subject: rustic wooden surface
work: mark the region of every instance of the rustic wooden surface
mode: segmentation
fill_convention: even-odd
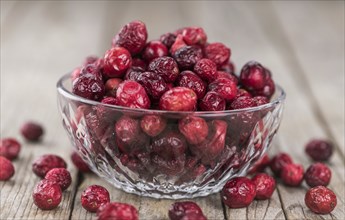
[[[1,129],[1,137],[13,136],[21,140],[23,146],[19,157],[14,163],[17,174],[9,181],[0,183],[0,219],[95,219],[95,215],[87,212],[81,207],[80,195],[84,188],[92,184],[99,184],[108,188],[111,193],[111,200],[131,203],[139,209],[140,219],[167,219],[167,210],[173,201],[151,199],[125,193],[113,187],[93,174],[82,175],[77,172],[69,159],[71,146],[61,125],[61,119],[57,111],[55,84],[59,77],[80,63],[86,55],[102,55],[109,46],[112,37],[123,24],[135,19],[143,20],[147,25],[150,39],[158,38],[160,34],[183,26],[194,25],[204,26],[210,41],[222,41],[232,48],[232,58],[238,69],[249,60],[255,59],[270,67],[276,82],[282,85],[287,94],[286,106],[282,123],[279,132],[270,149],[271,154],[281,151],[289,152],[296,162],[303,164],[305,168],[311,163],[304,153],[304,145],[310,138],[317,137],[328,138],[336,144],[336,151],[329,163],[333,173],[330,187],[338,196],[338,205],[330,215],[315,215],[304,205],[304,195],[307,189],[305,184],[299,188],[287,187],[279,183],[277,189],[269,201],[254,201],[248,208],[238,209],[225,208],[218,193],[205,198],[194,199],[202,208],[208,219],[345,219],[344,132],[344,1],[297,2],[293,1],[259,2],[204,2],[190,1],[163,2],[157,1],[146,2],[106,1],[99,2],[87,1],[1,1]],[[50,211],[41,211],[33,204],[31,193],[35,184],[39,180],[31,171],[32,160],[47,152],[53,152],[67,158],[68,168],[72,172],[73,184],[64,194],[62,203],[57,209]],[[46,132],[43,142],[39,144],[30,144],[23,141],[18,131],[21,124],[29,118],[38,121],[45,125]]]

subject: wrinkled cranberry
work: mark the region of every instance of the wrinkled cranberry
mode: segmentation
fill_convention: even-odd
[[[184,46],[186,47],[181,47],[181,48],[175,51],[175,53],[173,53],[173,57],[176,61],[177,62],[179,67],[183,70],[191,70],[197,62],[201,60],[203,56],[201,48],[197,46]]]
[[[124,144],[131,144],[136,141],[140,132],[140,128],[139,121],[135,119],[131,118],[127,116],[123,116],[116,122],[115,127],[116,138],[121,140]],[[120,149],[124,152],[130,153],[128,151],[128,149]]]
[[[319,214],[328,214],[332,212],[336,206],[337,204],[337,198],[333,191],[323,186],[318,186],[308,190],[305,196],[305,203],[308,208],[313,212]]]
[[[92,135],[99,140],[101,139],[105,132],[107,128],[108,124],[103,122],[108,118],[100,118],[99,116],[103,117],[107,117],[108,114],[106,110],[103,106],[100,106],[97,108],[97,112],[91,111],[86,115],[85,116],[86,125],[89,131]]]
[[[191,181],[193,181],[204,174],[206,172],[207,168],[202,164],[196,164],[198,160],[196,157],[191,157],[186,159],[185,168],[186,172],[185,173],[179,180],[181,183],[185,183]]]
[[[332,156],[333,152],[333,144],[330,142],[326,140],[318,139],[314,139],[307,143],[307,144],[305,148],[306,153],[315,161],[327,161]]]
[[[142,163],[138,159],[134,158],[131,157],[126,155],[122,155],[121,158],[121,160],[122,164],[132,171],[140,175],[144,175],[145,177],[145,174],[148,175],[144,172],[146,172],[145,168]],[[149,165],[148,163],[147,165]]]
[[[81,203],[83,207],[84,208],[88,211],[92,212],[96,212],[101,206],[106,204],[110,202],[110,196],[108,191],[104,187],[97,185],[91,185],[84,190],[81,195]]]
[[[205,57],[213,61],[216,65],[220,67],[221,66],[228,62],[229,62],[229,60],[231,53],[230,49],[223,44],[221,43],[211,43],[206,46],[205,49],[204,54],[205,52]]]
[[[152,151],[161,157],[168,160],[176,158],[184,154],[187,148],[187,144],[185,138],[179,133],[175,131],[170,131],[168,132],[163,134],[159,137],[153,140],[152,147]]]
[[[114,116],[112,115],[112,111],[108,108],[100,105],[100,106],[95,107],[96,111],[97,111],[97,115],[99,119],[99,120],[106,121],[111,120]],[[116,98],[112,97],[104,97],[101,102],[101,103],[109,105],[118,105],[118,100]]]
[[[194,72],[202,79],[206,81],[210,82],[214,81],[217,77],[217,67],[215,63],[212,60],[208,59],[201,59],[195,64],[194,68]]]
[[[286,165],[282,167],[281,174],[280,176],[284,184],[288,185],[289,186],[298,186],[302,183],[304,174],[304,170],[302,165],[298,164],[294,164],[293,163],[289,164],[286,164]]]
[[[54,168],[47,172],[47,173],[44,178],[60,186],[62,191],[66,190],[70,185],[72,181],[71,175],[70,174],[68,170],[64,168]]]
[[[226,63],[219,67],[218,70],[223,71],[229,73],[235,73],[235,66],[233,62],[230,61]]]
[[[171,176],[175,176],[180,174],[184,171],[185,161],[185,156],[183,155],[174,159],[172,159],[168,160],[163,158],[158,155],[154,154],[151,159],[152,163],[154,167],[157,167],[156,172],[158,172],[158,174],[163,174]]]
[[[260,172],[263,172],[268,165],[269,165],[270,160],[267,154],[264,155],[264,156],[253,164],[253,166],[249,169],[248,174],[252,174]]]
[[[132,108],[147,109],[150,107],[151,103],[149,98],[144,88],[138,83],[134,81],[130,80],[124,80],[119,86],[116,93],[116,97],[118,100],[118,105],[127,107]]]
[[[237,93],[236,98],[238,98],[244,96],[252,98],[252,96],[247,90],[243,89],[241,89],[241,88],[237,90]]]
[[[177,202],[173,203],[169,209],[168,215],[169,215],[170,220],[181,220],[184,216],[192,214],[201,215],[203,215],[203,213],[201,209],[196,203],[189,201],[186,201],[182,202]]]
[[[206,94],[200,102],[199,105],[200,110],[203,111],[221,111],[225,110],[226,106],[226,102],[224,98],[220,95],[217,93],[213,91],[209,91],[211,92],[207,92]]]
[[[310,167],[306,170],[304,178],[307,184],[311,187],[313,187],[322,185],[323,186],[327,186],[330,182],[332,173],[331,172],[330,168],[326,165],[322,163],[318,162],[309,166]]]
[[[256,194],[256,187],[253,181],[245,177],[236,177],[234,178],[229,180],[224,186],[221,192],[221,195],[224,203],[230,208],[241,208],[249,206],[254,199]]]
[[[285,165],[293,163],[292,159],[291,158],[288,154],[284,153],[280,153],[273,157],[269,165],[272,171],[275,175],[279,177],[281,175],[281,171],[282,169]]]
[[[105,205],[99,208],[97,212],[98,220],[113,220],[111,219],[118,220],[139,220],[138,213],[137,209],[131,205],[123,203],[111,202],[113,203],[108,203]]]
[[[33,196],[34,204],[39,208],[43,210],[51,210],[57,207],[60,203],[62,199],[62,192],[59,185],[55,183],[45,179],[42,179],[35,187],[32,196]]]
[[[172,45],[170,49],[170,54],[172,55],[178,50],[183,47],[187,46],[188,45],[184,42],[183,37],[182,35],[177,35],[177,36],[174,43]]]
[[[150,41],[145,47],[142,55],[145,61],[149,62],[156,58],[166,56],[168,55],[168,50],[167,48],[162,42],[158,41]]]
[[[160,41],[168,48],[170,48],[174,43],[176,39],[176,35],[172,33],[167,33],[162,35],[161,34]]]
[[[154,137],[160,134],[165,128],[167,123],[165,119],[162,117],[158,115],[145,115],[141,120],[140,124],[143,131],[148,135],[152,137]]]
[[[194,91],[188,88],[182,87],[175,87],[170,90],[164,93],[160,100],[159,104],[159,108],[162,110],[175,111],[194,111],[196,108],[197,100],[197,96]]]
[[[36,122],[29,121],[22,125],[21,129],[20,130],[21,133],[26,140],[29,141],[35,142],[40,140],[44,133],[44,129],[43,129],[42,125]]]
[[[131,80],[135,81],[139,75],[143,72],[141,69],[129,68],[131,69],[128,69],[124,77],[124,80]]]
[[[169,57],[160,57],[151,61],[149,65],[148,70],[157,74],[163,78],[167,83],[172,83],[175,81],[179,74],[179,71],[178,66],[176,62],[173,58]]]
[[[185,87],[193,90],[197,95],[198,99],[202,99],[204,96],[206,92],[206,85],[202,80],[201,78],[197,76],[194,72],[187,70],[182,72],[181,72],[177,80],[177,86],[181,87]]]
[[[15,171],[15,169],[11,161],[6,158],[2,156],[0,156],[0,181],[5,181],[9,179],[14,175]]]
[[[187,27],[183,29],[182,34],[184,41],[189,45],[193,45],[197,44],[199,45],[203,45],[205,44],[207,40],[207,36],[202,27]]]
[[[38,176],[42,178],[47,174],[47,172],[54,168],[67,168],[67,165],[65,161],[60,157],[56,155],[50,154],[46,154],[44,155],[43,155],[38,158],[33,162],[32,167],[33,172]]]
[[[79,171],[84,172],[91,172],[90,168],[89,167],[79,155],[77,152],[73,152],[71,156],[71,159],[73,163],[77,168]]]
[[[208,87],[209,91],[213,91],[221,95],[226,101],[230,101],[234,99],[236,97],[237,91],[237,87],[235,82],[229,79],[225,78],[218,78],[208,85]]]
[[[105,90],[107,95],[110,96],[115,97],[116,95],[116,91],[119,85],[123,80],[119,78],[110,78],[112,79],[108,79],[105,84]]]
[[[255,106],[258,106],[263,105],[268,103],[270,101],[266,98],[268,97],[262,96],[257,96],[253,97],[253,100],[255,104]]]
[[[7,159],[11,160],[16,159],[21,149],[21,145],[16,139],[12,138],[2,138],[4,139],[0,139],[0,156],[6,157]]]
[[[147,67],[147,64],[142,59],[138,58],[132,58],[132,64],[131,68],[138,70],[145,71]]]
[[[256,194],[255,198],[261,200],[272,198],[271,197],[275,189],[276,183],[274,179],[274,178],[267,174],[263,173],[259,173],[252,178],[252,180],[256,186]]]
[[[221,71],[217,71],[217,78],[226,78],[231,80],[237,85],[239,80],[237,76],[235,74],[231,73],[229,73]]]
[[[152,99],[153,100],[158,101],[160,98],[168,89],[167,85],[163,78],[156,74],[157,73],[149,72],[145,72],[137,76],[136,81],[142,85],[145,89],[147,93]]]
[[[116,47],[112,48],[107,51],[106,52],[104,56],[104,69],[103,73],[106,77],[113,78],[120,78],[125,74],[126,70],[130,67],[132,63],[132,59],[130,53],[125,48],[121,47]]]
[[[230,108],[231,109],[241,109],[253,107],[255,106],[255,102],[254,102],[253,98],[246,96],[242,96],[237,98],[231,103]]]
[[[146,27],[144,23],[140,21],[133,21],[122,27],[122,28],[113,40],[113,46],[117,45],[125,48],[133,55],[137,54],[142,51],[142,50],[145,46],[147,38],[147,32]]]
[[[184,135],[187,141],[191,144],[198,144],[204,142],[208,135],[208,127],[207,123],[203,118],[192,116],[187,116],[179,121],[179,128],[180,132]]]

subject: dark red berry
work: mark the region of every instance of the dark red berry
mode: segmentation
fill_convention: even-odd
[[[305,203],[308,208],[313,212],[317,214],[328,214],[332,212],[336,206],[337,204],[337,198],[333,191],[323,186],[318,186],[308,190],[305,196]]]
[[[168,87],[166,83],[162,77],[155,73],[151,72],[145,72],[140,74],[136,77],[136,81],[142,85],[145,89],[146,93],[155,101],[158,101],[163,94],[168,90]]]
[[[38,176],[42,178],[44,178],[48,171],[49,171],[54,168],[67,168],[67,165],[65,161],[60,157],[56,155],[50,154],[47,154],[43,155],[38,158],[33,162],[32,167],[33,172]]]
[[[200,45],[204,45],[207,41],[207,36],[203,29],[204,28],[196,27],[187,27],[183,29],[182,34],[184,41],[189,45],[193,45],[197,44]]]
[[[21,129],[20,130],[21,133],[26,140],[29,141],[35,142],[40,140],[44,133],[44,130],[40,123],[29,121],[22,125]]]
[[[203,111],[221,111],[225,110],[226,106],[226,102],[224,98],[220,95],[217,93],[213,91],[209,91],[211,92],[207,92],[206,94],[200,102],[199,105],[200,110]]]
[[[232,80],[237,85],[239,80],[238,77],[239,76],[234,75],[236,74],[230,73],[229,73],[221,71],[217,71],[217,79],[220,78],[226,78]]]
[[[161,116],[157,115],[145,115],[141,120],[140,124],[143,131],[148,135],[152,137],[154,137],[160,134],[165,128],[167,123],[165,119]]]
[[[255,163],[254,162],[253,166],[249,169],[248,174],[253,174],[259,172],[263,172],[268,165],[269,167],[270,160],[267,154],[264,155],[264,156]]]
[[[292,164],[286,164],[286,165],[282,167],[281,174],[280,176],[284,184],[288,185],[289,186],[298,186],[302,183],[304,175],[304,171],[303,166],[299,164],[295,164],[291,163]]]
[[[132,64],[131,68],[137,70],[145,71],[147,67],[147,66],[146,62],[139,58],[132,58]]]
[[[97,212],[98,220],[110,220],[114,219],[115,220],[138,220],[139,218],[137,209],[133,206],[128,204],[122,203],[112,202],[114,203],[109,203],[101,207]]]
[[[16,158],[17,158],[21,148],[21,145],[16,139],[12,138],[2,138],[4,139],[0,139],[0,156],[6,157],[7,159],[12,160]]]
[[[140,132],[140,125],[138,120],[131,118],[127,116],[123,116],[116,122],[115,127],[116,138],[120,140],[124,144],[130,145],[136,141]],[[131,153],[127,151],[131,150],[129,149],[120,149],[124,152]]]
[[[191,70],[197,62],[201,60],[203,56],[202,49],[198,46],[184,46],[186,47],[181,47],[181,48],[175,51],[175,53],[173,53],[173,57],[176,61],[181,70]]]
[[[71,156],[71,159],[73,163],[78,169],[79,171],[84,172],[91,172],[90,168],[89,167],[79,155],[77,152],[73,152]]]
[[[112,79],[108,79],[105,84],[105,89],[106,95],[113,97],[117,96],[116,95],[116,92],[118,87],[120,83],[122,83],[123,80],[119,78],[110,78]]]
[[[55,183],[45,179],[42,179],[35,187],[32,196],[33,196],[34,204],[39,208],[43,210],[51,210],[57,207],[60,203],[62,199],[62,193],[61,189],[59,185]]]
[[[229,61],[229,62],[224,64],[218,68],[218,70],[223,71],[229,73],[235,73],[235,66],[233,62]]]
[[[314,139],[307,143],[307,144],[305,148],[306,153],[315,161],[327,161],[332,156],[333,152],[333,144],[330,142],[326,140],[318,139]]]
[[[177,80],[177,81],[176,85],[180,87],[185,87],[193,90],[196,94],[198,98],[198,99],[202,99],[204,96],[206,92],[206,83],[192,71],[187,70],[182,72],[181,72]]]
[[[255,104],[255,106],[258,106],[263,105],[269,103],[269,99],[268,101],[267,97],[263,96],[257,96],[253,97],[253,100]]]
[[[228,62],[229,62],[229,60],[231,53],[230,49],[223,44],[221,43],[210,43],[212,44],[208,44],[205,48],[205,57],[213,61],[216,65],[220,67],[221,66]]]
[[[331,171],[328,166],[322,163],[318,162],[309,166],[305,173],[304,178],[307,184],[311,187],[320,186],[320,185],[325,186],[327,186],[330,182],[332,174]]]
[[[54,168],[47,172],[45,179],[46,179],[60,186],[62,191],[66,190],[70,185],[72,181],[71,175],[70,174],[68,170],[64,168]]]
[[[217,77],[217,67],[216,65],[212,60],[208,59],[201,59],[195,64],[194,68],[194,72],[202,79],[208,82],[210,82],[214,81]]]
[[[162,35],[161,34],[160,41],[168,48],[170,48],[174,43],[176,39],[176,35],[172,33],[167,33]]]
[[[282,169],[285,165],[293,163],[292,159],[291,158],[288,154],[284,153],[279,153],[281,154],[277,154],[275,157],[274,156],[270,162],[270,165],[269,165],[272,171],[275,175],[279,177]]]
[[[255,198],[261,200],[272,198],[271,197],[275,189],[276,183],[274,178],[269,175],[265,173],[258,173],[260,174],[256,174],[252,179],[252,180],[256,186],[256,194]]]
[[[116,93],[116,97],[118,100],[118,105],[131,108],[147,109],[150,107],[151,103],[149,98],[144,88],[138,83],[134,81],[130,80],[124,80],[119,86]]]
[[[236,98],[243,97],[241,96],[246,96],[252,98],[252,96],[247,90],[243,89],[238,89],[237,92]]]
[[[249,206],[254,199],[256,194],[256,187],[253,181],[245,177],[236,177],[234,178],[229,180],[224,186],[221,192],[221,195],[224,203],[230,208],[241,208]]]
[[[185,138],[179,133],[174,131],[170,131],[161,135],[153,141],[152,146],[152,150],[154,153],[167,160],[169,160],[177,158],[184,154],[187,148],[187,144]]]
[[[129,68],[131,69],[128,69],[124,77],[124,80],[131,80],[135,81],[139,75],[143,72],[143,70],[134,68]]]
[[[168,55],[168,50],[167,48],[162,42],[158,41],[150,41],[145,47],[142,55],[144,60],[145,60],[148,62],[149,62],[156,58],[166,56]]]
[[[173,58],[169,57],[160,57],[151,61],[149,65],[148,70],[155,73],[160,76],[168,83],[173,83],[177,78],[179,74],[179,71],[178,66],[176,62]]]
[[[81,203],[83,207],[84,208],[88,211],[92,212],[96,212],[100,207],[110,202],[110,196],[108,191],[104,187],[97,185],[91,185],[82,192],[81,197]]]
[[[103,73],[106,77],[113,78],[121,78],[125,73],[127,69],[131,66],[132,62],[131,54],[125,48],[121,47],[115,47],[113,48],[112,48],[107,51],[106,52],[104,56],[104,68]]]
[[[9,179],[14,175],[15,171],[15,169],[11,161],[6,158],[2,156],[0,156],[0,181],[5,181]]]
[[[242,96],[237,98],[231,103],[230,108],[231,109],[241,109],[253,107],[255,106],[255,102],[254,102],[253,98],[246,96]]]
[[[170,208],[168,213],[170,220],[181,220],[184,216],[194,214],[199,216],[199,215],[203,216],[203,213],[201,209],[196,203],[189,201],[186,201],[182,202],[176,202],[172,204]]]
[[[208,126],[206,121],[202,118],[194,116],[187,116],[179,121],[179,128],[180,132],[184,135],[187,141],[191,144],[199,144],[203,142],[207,138],[208,134]]]
[[[116,98],[112,97],[104,97],[101,102],[101,103],[111,105],[117,105],[118,102]]]
[[[156,154],[154,154],[151,158],[152,163],[155,168],[156,166],[156,169],[157,175],[162,174],[167,175],[171,177],[176,177],[176,176],[181,174],[184,170],[185,162],[185,155],[172,159],[166,159]]]
[[[197,96],[194,91],[188,88],[182,87],[175,87],[170,90],[164,93],[160,100],[159,104],[159,108],[162,110],[175,111],[192,111],[196,110],[197,98]]]
[[[170,54],[172,55],[178,50],[183,47],[187,46],[188,45],[184,42],[183,37],[182,35],[177,35],[177,36],[174,43],[172,45],[170,49]]]
[[[122,28],[113,40],[113,46],[117,45],[125,48],[133,55],[137,54],[142,51],[142,50],[145,46],[147,38],[147,32],[146,27],[144,23],[140,21],[133,21],[122,27]]]
[[[237,93],[237,86],[235,82],[229,79],[225,78],[218,78],[208,85],[208,87],[209,91],[213,91],[219,94],[227,101],[231,101],[236,97]]]

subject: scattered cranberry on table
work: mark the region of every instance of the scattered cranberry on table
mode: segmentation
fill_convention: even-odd
[[[8,180],[14,175],[15,171],[15,169],[11,161],[6,158],[2,156],[0,156],[0,181],[4,181]]]
[[[168,212],[168,213],[170,220],[176,220],[187,219],[197,219],[195,220],[202,219],[206,219],[203,214],[202,210],[201,209],[196,203],[189,201],[185,201],[183,202],[176,202],[172,204]]]
[[[306,170],[305,175],[304,177],[307,184],[311,187],[320,186],[320,185],[325,186],[327,186],[329,183],[331,179],[331,175],[332,175],[330,168],[326,165],[322,163],[318,162],[308,166],[310,167]]]
[[[224,185],[224,186],[221,192],[221,195],[224,203],[230,208],[241,208],[249,206],[254,199],[256,195],[256,186],[254,182],[250,179],[246,177],[236,177],[231,179]]]
[[[97,185],[91,185],[84,190],[81,195],[81,203],[83,207],[84,208],[88,211],[93,212],[97,212],[98,208],[110,202],[110,196],[108,191],[104,187]]]
[[[50,180],[42,179],[35,187],[32,196],[33,196],[34,204],[39,208],[43,210],[50,210],[56,208],[60,203],[62,199],[62,192],[60,187],[57,183],[49,181]]]
[[[24,138],[28,141],[35,142],[39,141],[42,137],[44,133],[43,127],[38,123],[36,122],[29,121],[22,125],[20,131]]]
[[[332,156],[333,152],[333,148],[334,148],[332,143],[326,140],[320,139],[314,139],[310,141],[309,141],[306,146],[305,149],[306,152],[310,157],[312,159],[315,161],[328,161],[331,156]]]
[[[16,159],[21,149],[21,145],[16,139],[12,138],[2,138],[4,139],[0,139],[0,156],[6,157],[7,159],[12,160]]]
[[[97,214],[98,220],[108,220],[113,219],[124,220],[138,220],[139,218],[137,209],[133,206],[128,204],[115,202],[111,202],[113,203],[108,203],[102,206],[98,209]]]
[[[292,164],[286,164],[283,168],[282,166],[281,174],[280,176],[284,184],[288,185],[289,186],[298,186],[302,183],[304,176],[304,171],[303,166],[299,164],[295,164],[291,163]]]
[[[293,163],[292,159],[291,158],[288,154],[284,153],[280,153],[278,154],[272,158],[269,165],[273,173],[278,177],[281,175],[281,171],[282,169],[285,165]]]
[[[48,172],[49,171],[54,168],[67,168],[67,165],[65,161],[59,156],[51,154],[46,154],[41,156],[35,160],[34,161],[32,165],[32,169],[34,173],[38,176],[42,178],[46,177],[45,176]]]
[[[252,179],[252,180],[256,186],[256,194],[255,198],[259,200],[270,199],[275,189],[276,183],[274,178],[269,175],[265,173],[258,173],[260,174],[256,174]]]
[[[64,168],[54,168],[47,172],[46,176],[45,174],[45,179],[57,184],[60,186],[62,191],[64,191],[71,185],[72,179],[70,174],[68,170]]]
[[[337,204],[337,198],[333,191],[323,186],[317,186],[308,190],[305,196],[305,203],[308,208],[313,212],[319,214],[328,214],[332,212],[336,206]]]

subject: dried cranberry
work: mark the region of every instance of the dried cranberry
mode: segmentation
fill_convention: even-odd
[[[325,186],[327,186],[330,182],[332,173],[328,166],[322,163],[318,162],[318,163],[313,164],[310,166],[309,167],[305,173],[305,174],[304,178],[307,184],[311,187],[320,186],[320,185]]]
[[[131,68],[138,70],[145,71],[147,67],[147,66],[146,62],[139,58],[132,58],[132,64]]]
[[[230,73],[229,73],[221,71],[217,71],[217,78],[226,78],[231,80],[237,85],[239,80],[238,77],[239,76],[234,75],[236,74]]]
[[[255,106],[258,106],[263,105],[268,103],[270,101],[266,98],[268,97],[262,96],[257,96],[253,97],[253,100],[255,104]]]
[[[242,96],[237,98],[231,103],[230,108],[231,109],[241,109],[253,107],[255,106],[255,102],[254,102],[253,98],[246,96]]]
[[[210,43],[212,44],[208,44],[205,48],[205,57],[213,61],[216,65],[220,67],[221,66],[228,62],[229,62],[229,60],[231,53],[230,49],[223,44],[221,43]]]
[[[212,60],[208,59],[201,59],[195,64],[194,68],[194,72],[202,79],[206,81],[210,82],[214,81],[217,77],[217,67],[215,63]]]
[[[243,89],[241,89],[241,88],[237,90],[237,93],[236,98],[238,98],[244,96],[252,98],[252,96],[247,90]]]
[[[60,203],[62,199],[62,192],[59,185],[55,183],[45,179],[42,179],[35,187],[32,196],[33,196],[34,204],[39,208],[43,210],[51,210],[57,207]]]
[[[20,130],[21,133],[26,140],[29,141],[35,142],[40,140],[44,133],[44,130],[40,123],[29,121],[22,125],[21,129]]]
[[[70,174],[68,170],[64,168],[54,168],[47,172],[47,173],[44,178],[60,186],[62,191],[66,190],[70,185],[72,181],[71,175]]]
[[[281,171],[282,169],[285,165],[293,163],[292,159],[291,158],[288,154],[284,153],[279,153],[281,154],[277,154],[275,157],[274,156],[270,162],[270,167],[272,171],[275,175],[279,177],[281,175]]]
[[[207,41],[207,36],[203,29],[204,28],[196,27],[188,27],[183,29],[182,34],[184,41],[189,45],[193,45],[197,44],[200,45],[204,45]]]
[[[71,156],[71,159],[73,163],[77,168],[79,171],[84,172],[91,172],[90,168],[89,167],[79,155],[77,152],[73,152]]]
[[[224,186],[221,192],[221,194],[223,201],[228,207],[233,208],[241,208],[249,206],[254,199],[256,195],[256,187],[253,181],[245,177],[235,177],[227,182]]]
[[[292,163],[290,164],[286,164],[286,165],[282,167],[281,174],[280,176],[284,184],[291,186],[298,186],[302,183],[304,174],[304,170],[302,165],[298,164],[294,164]]]
[[[96,212],[98,209],[100,207],[110,202],[110,196],[108,191],[104,187],[97,185],[91,185],[84,190],[81,195],[81,203],[83,207],[84,208],[88,211],[92,212]]]
[[[333,152],[333,144],[330,142],[326,140],[318,139],[314,139],[307,143],[307,144],[305,148],[306,153],[315,161],[327,161],[332,156]]]
[[[168,48],[170,48],[174,43],[176,39],[176,35],[172,33],[167,33],[162,35],[161,34],[160,41]]]
[[[170,219],[171,220],[180,220],[185,216],[190,214],[203,215],[203,213],[201,209],[196,203],[189,201],[186,201],[182,202],[176,202],[170,206],[168,214]]]
[[[252,167],[249,169],[248,174],[253,174],[259,172],[263,172],[265,169],[269,164],[270,160],[267,154],[266,153],[263,157],[254,163]]]
[[[179,71],[178,66],[176,62],[173,58],[169,57],[160,57],[151,61],[149,65],[148,70],[157,74],[163,78],[167,83],[172,83],[175,81],[179,74]]]
[[[60,157],[56,155],[50,154],[46,154],[44,155],[43,155],[38,158],[33,162],[32,167],[33,172],[38,176],[44,178],[48,171],[49,171],[54,168],[67,168],[67,165],[65,161]]]
[[[147,32],[146,27],[144,23],[140,21],[133,21],[122,27],[122,28],[113,40],[113,46],[117,45],[125,48],[133,55],[137,54],[142,51],[146,43],[147,37]]]
[[[164,93],[160,100],[159,104],[159,108],[162,110],[175,111],[194,111],[196,108],[197,100],[197,96],[194,91],[188,88],[182,87],[175,87],[170,90]]]
[[[119,85],[123,80],[119,78],[110,78],[112,79],[108,79],[105,84],[105,90],[107,95],[110,96],[115,97],[116,95],[116,91]]]
[[[137,76],[136,81],[142,85],[145,89],[147,93],[154,101],[158,101],[160,98],[168,89],[167,85],[163,78],[155,73],[151,72],[145,72]]]
[[[173,57],[176,61],[177,62],[179,67],[183,70],[189,70],[193,69],[194,65],[199,61],[202,59],[203,55],[201,48],[197,46],[184,46],[186,47],[181,47],[181,48],[175,51],[175,53],[173,53]]]
[[[218,68],[218,70],[223,71],[229,73],[235,73],[235,66],[233,62],[229,61],[229,62],[224,64]]]
[[[221,111],[225,110],[226,106],[226,104],[225,100],[222,96],[217,93],[213,91],[209,91],[211,92],[207,92],[206,94],[200,102],[199,105],[200,110],[205,111]]]
[[[275,189],[276,183],[274,179],[274,178],[269,175],[264,173],[262,173],[255,175],[252,179],[252,180],[256,186],[256,194],[255,198],[261,200],[272,198],[271,197]]]
[[[131,68],[129,69],[128,69],[124,77],[124,80],[131,80],[135,81],[139,75],[144,71],[140,69]]]
[[[234,99],[236,97],[237,91],[237,87],[235,82],[229,79],[225,78],[219,78],[210,83],[208,87],[209,91],[213,91],[221,95],[226,101],[230,101]]]
[[[2,138],[4,139],[0,139],[0,156],[6,157],[7,159],[12,160],[16,158],[17,158],[21,148],[21,145],[16,139],[12,138]]]
[[[153,166],[157,168],[156,170],[157,174],[157,175],[162,174],[170,176],[175,176],[180,174],[184,171],[185,161],[185,155],[183,155],[174,159],[172,159],[168,160],[163,158],[158,155],[154,154],[151,159]]]
[[[142,55],[145,61],[149,62],[156,58],[166,56],[168,55],[168,50],[167,48],[162,42],[158,41],[150,41],[145,47]]]
[[[121,47],[116,47],[112,48],[107,51],[106,52],[104,56],[104,70],[103,74],[107,77],[112,78],[120,78],[125,74],[126,70],[130,67],[132,63],[132,59],[130,53],[125,48]]]
[[[148,135],[152,137],[154,137],[160,134],[165,128],[167,123],[165,119],[162,117],[158,115],[145,115],[141,120],[140,124],[143,131]]]
[[[2,156],[0,156],[0,181],[5,181],[9,179],[14,175],[15,171],[15,169],[11,161],[6,158]]]
[[[152,147],[152,151],[156,154],[163,158],[168,160],[176,158],[184,154],[187,148],[187,144],[185,138],[179,133],[174,131],[170,131],[168,132],[163,134],[157,138],[153,140]]]
[[[207,123],[203,118],[192,116],[187,116],[179,121],[179,128],[180,132],[184,135],[187,141],[191,144],[199,144],[203,142],[207,138],[208,134],[208,127]]]
[[[111,202],[113,203],[108,203],[105,205],[99,208],[97,212],[98,220],[108,220],[112,219],[125,220],[139,220],[138,213],[137,209],[131,205],[123,203]]]
[[[130,80],[124,80],[119,86],[116,93],[116,97],[118,100],[118,105],[127,107],[132,108],[147,109],[150,107],[151,103],[149,98],[144,88],[138,83],[134,81]]]
[[[172,45],[170,49],[170,53],[171,55],[175,53],[178,50],[183,47],[187,46],[188,45],[184,42],[183,37],[182,35],[177,35],[177,36],[174,43]]]
[[[328,214],[332,212],[336,206],[337,204],[337,198],[333,191],[323,186],[318,186],[308,190],[305,196],[305,203],[308,208],[313,212],[319,214]]]
[[[125,144],[131,144],[136,141],[140,132],[140,128],[139,121],[135,119],[131,118],[127,116],[123,116],[116,122],[115,127],[116,138],[120,140]],[[124,152],[130,153],[127,151],[130,149],[120,149]]]
[[[193,90],[197,95],[198,99],[202,99],[204,97],[206,90],[206,86],[205,82],[203,82],[201,78],[197,76],[194,72],[188,70],[186,71],[181,72],[177,80],[177,86],[181,87],[185,87]]]

